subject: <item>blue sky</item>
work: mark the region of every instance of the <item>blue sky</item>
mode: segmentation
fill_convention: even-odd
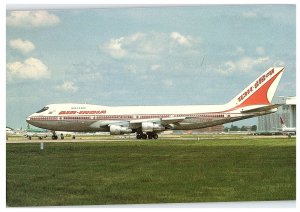
[[[279,85],[276,95],[296,96],[296,7],[291,5],[249,5],[233,6],[215,5],[207,6],[203,5],[191,7],[148,7],[100,9],[44,10],[19,12],[8,11],[6,17],[6,50],[6,114],[7,126],[18,128],[27,126],[25,120],[27,116],[48,104],[72,102],[105,105],[157,105],[222,104],[230,100],[259,75],[271,66],[285,66],[286,70]]]

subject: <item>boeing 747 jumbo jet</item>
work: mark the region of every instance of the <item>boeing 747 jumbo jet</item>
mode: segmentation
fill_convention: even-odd
[[[276,112],[279,105],[272,105],[271,102],[285,67],[272,67],[266,71],[229,102],[222,105],[198,105],[176,106],[122,106],[114,107],[84,104],[50,104],[28,117],[26,121],[30,124],[42,128],[52,130],[53,134],[52,139],[57,139],[56,131],[87,132],[95,132],[99,131],[110,132],[111,135],[116,135],[132,133],[136,133],[136,139],[158,139],[157,133],[167,130],[189,130],[209,127],[226,123],[254,117]]]

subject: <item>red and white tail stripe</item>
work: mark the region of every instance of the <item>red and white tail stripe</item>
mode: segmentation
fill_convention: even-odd
[[[232,110],[245,107],[259,105],[270,105],[282,75],[284,70],[284,67],[271,67],[261,75],[241,92],[235,97],[227,104],[229,108],[232,108],[229,110]]]

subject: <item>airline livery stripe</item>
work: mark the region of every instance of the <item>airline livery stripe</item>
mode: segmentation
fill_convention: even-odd
[[[103,120],[120,119],[124,120],[129,119],[147,119],[160,118],[181,117],[189,117],[193,118],[202,117],[217,118],[221,118],[228,117],[228,114],[220,114],[214,113],[216,114],[174,114],[148,115],[113,115],[93,116],[41,116],[31,117],[30,120],[37,121],[47,121],[68,120],[91,120],[89,119],[96,120]]]

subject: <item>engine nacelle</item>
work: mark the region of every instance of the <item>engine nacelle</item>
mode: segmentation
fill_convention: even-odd
[[[142,130],[143,132],[147,132],[160,131],[165,129],[165,127],[161,126],[163,125],[153,123],[151,122],[143,122],[142,125]]]
[[[111,125],[110,128],[110,134],[113,135],[118,135],[127,133],[131,133],[132,131],[132,130],[126,127],[124,127],[116,125]]]

